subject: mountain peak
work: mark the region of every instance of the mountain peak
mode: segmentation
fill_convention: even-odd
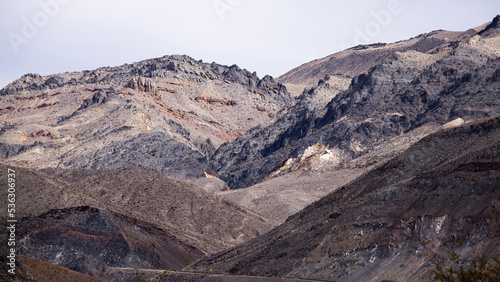
[[[500,34],[500,15],[498,15],[494,17],[490,24],[489,24],[481,31],[478,34],[484,37],[491,37],[496,36]]]
[[[431,32],[421,34],[411,38],[391,43],[376,43],[364,45],[359,45],[301,65],[280,76],[277,81],[288,86],[289,84],[313,86],[322,78],[326,75],[338,75],[351,77],[351,78],[368,71],[372,67],[380,63],[386,58],[397,52],[415,51],[425,53],[450,42],[458,39],[462,36],[464,32],[457,32],[442,30],[436,30]]]

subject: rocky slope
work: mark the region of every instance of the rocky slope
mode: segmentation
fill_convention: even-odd
[[[81,281],[98,282],[103,280],[59,266],[43,261],[23,256],[17,256],[16,269],[16,274],[12,275],[8,274],[6,261],[3,261],[7,255],[2,246],[0,249],[1,258],[0,256],[0,281],[25,282],[31,282],[40,281],[49,282],[72,281]]]
[[[16,198],[18,223],[17,236],[20,254],[39,259],[98,277],[108,267],[179,269],[207,254],[214,253],[256,237],[270,229],[273,225],[260,216],[214,196],[198,188],[153,169],[132,167],[112,170],[70,170],[54,169],[38,170],[15,167],[18,191]],[[3,245],[8,233],[2,232],[0,236]],[[7,183],[6,173],[0,177],[2,183]],[[5,172],[8,166],[0,165]],[[0,218],[5,223],[5,213]],[[6,190],[1,194],[7,198]]]
[[[167,271],[159,269],[141,269],[119,268],[109,268],[103,278],[106,281],[146,281],[177,282],[181,281],[196,282],[312,282],[317,280],[276,277],[256,276],[234,275],[215,273],[207,273],[183,271]]]
[[[307,206],[355,179],[363,173],[364,169],[341,169],[330,172],[316,173],[298,171],[294,171],[258,184],[252,186],[248,188],[217,192],[218,196],[246,209],[250,210],[266,218],[276,226],[284,222],[290,216],[298,212]]]
[[[173,279],[224,280],[225,275],[193,273],[192,269],[240,274],[346,280],[421,279],[431,266],[428,256],[445,251],[449,237],[467,243],[458,250],[469,259],[472,254],[498,255],[498,205],[500,118],[485,119],[500,114],[500,17],[496,17],[489,25],[461,33],[438,31],[396,43],[359,46],[295,69],[279,81],[296,83],[295,91],[306,85],[310,87],[292,99],[286,88],[268,75],[262,78],[238,67],[204,63],[185,56],[169,56],[116,67],[47,76],[28,74],[0,90],[0,162],[0,170],[15,166],[18,177],[19,246],[24,254],[109,280],[130,278],[133,268],[179,269],[204,256],[185,272],[171,272]],[[151,278],[162,273],[150,269]],[[249,276],[240,281],[261,279]],[[5,173],[0,180],[6,184]],[[249,188],[226,191],[230,188]]]
[[[213,63],[209,64],[184,56],[175,55],[114,67],[101,68],[91,71],[58,74],[44,77],[34,74],[28,74],[8,85],[0,91],[0,157],[4,163],[40,168],[52,167],[67,168],[91,168],[95,169],[124,167],[132,164],[145,166],[169,173],[186,180],[202,178],[211,171],[206,158],[222,143],[235,138],[255,125],[268,123],[274,120],[278,112],[291,104],[291,99],[284,86],[276,82],[269,76],[259,79],[256,74],[241,69],[235,65],[228,67]]]
[[[50,211],[41,215],[26,217],[22,219],[23,224],[20,229],[18,235],[22,238],[19,242],[20,246],[19,253],[35,258],[63,266],[72,270],[98,277],[105,273],[108,266],[121,267],[169,269],[180,269],[190,263],[204,256],[203,252],[192,246],[185,244],[175,237],[154,225],[119,214],[86,206]]]
[[[447,48],[457,44],[463,38],[474,31],[460,32],[455,32],[442,30],[438,30],[428,33],[422,34],[412,38],[392,43],[379,43],[368,45],[359,45],[336,53],[323,58],[312,61],[295,68],[276,79],[283,84],[314,86],[320,80],[327,76],[353,77],[366,72],[372,67],[382,62],[385,58],[390,57],[397,52],[404,52],[412,50],[422,53],[426,53],[437,48]]]
[[[385,144],[394,138],[415,131],[425,131],[426,127],[432,128],[455,120],[467,122],[500,113],[498,90],[500,86],[498,78],[500,63],[500,41],[498,36],[482,36],[478,34],[471,34],[450,48],[434,54],[426,54],[413,51],[398,53],[371,68],[369,72],[356,76],[346,91],[331,95],[332,99],[326,107],[320,108],[314,98],[318,93],[330,91],[331,87],[326,81],[300,96],[298,101],[293,107],[270,126],[253,129],[233,142],[222,145],[212,157],[212,164],[219,177],[228,183],[231,188],[248,187],[274,175],[284,167],[304,160],[303,156],[309,148],[314,145],[324,149],[315,153],[329,158],[327,165],[334,168],[368,153]]]
[[[498,227],[500,223],[500,116],[488,120],[441,131],[424,138],[396,157],[361,177],[352,183],[339,189],[291,217],[283,224],[258,238],[195,263],[189,268],[195,270],[214,269],[219,272],[228,272],[236,274],[257,274],[271,276],[292,276],[306,278],[349,281],[378,281],[386,279],[397,281],[422,280],[428,270],[433,268],[431,259],[434,253],[444,254],[453,239],[464,243],[454,249],[461,255],[469,258],[473,255],[499,256],[500,233]]]

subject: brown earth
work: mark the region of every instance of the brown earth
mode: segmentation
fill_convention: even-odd
[[[273,122],[276,114],[291,104],[292,100],[285,87],[267,76],[261,79],[255,74],[234,65],[229,67],[216,64],[209,64],[184,56],[173,55],[115,67],[100,68],[92,71],[64,73],[47,76],[27,74],[0,90],[0,158],[6,163],[17,166],[40,168],[91,168],[95,169],[125,167],[132,164],[145,166],[164,171],[183,179],[191,181],[205,177],[204,171],[210,171],[207,159],[222,142],[231,141],[252,127]],[[148,142],[147,148],[141,145]]]
[[[160,273],[152,268],[179,269],[208,254],[190,267],[207,273],[169,272],[170,278],[209,281],[253,281],[262,277],[209,274],[211,268],[219,273],[347,280],[420,280],[432,268],[431,255],[446,252],[449,237],[467,243],[458,249],[467,259],[478,254],[498,256],[499,196],[499,117],[474,124],[477,119],[498,114],[496,95],[499,81],[500,41],[498,17],[482,29],[459,32],[436,31],[395,43],[358,46],[299,67],[277,79],[290,87],[294,102],[283,85],[268,76],[261,79],[245,70],[197,61],[186,56],[168,56],[113,68],[45,76],[28,74],[0,90],[0,147],[1,171],[9,167],[16,169],[20,246],[24,254],[62,265],[109,280],[131,278],[131,269],[140,268],[154,276]],[[44,265],[34,262],[31,269],[43,277],[47,276]],[[233,188],[251,187],[231,192],[220,176]],[[5,173],[0,181],[6,183]]]
[[[0,248],[1,255],[0,262],[1,262],[0,269],[0,281],[19,282],[33,282],[37,281],[42,282],[55,282],[66,281],[70,282],[85,281],[93,282],[104,281],[88,275],[87,275],[59,266],[43,261],[19,255],[16,256],[16,268],[15,275],[11,275],[7,273],[7,266],[4,260],[6,256],[4,247]]]
[[[368,45],[359,45],[301,65],[280,76],[277,81],[285,84],[304,85],[313,86],[326,76],[338,75],[342,76],[353,77],[366,72],[372,67],[387,58],[398,52],[404,52],[412,50],[422,53],[430,51],[440,46],[453,44],[468,34],[467,32],[455,32],[442,30],[438,30],[429,33],[425,33],[409,39],[391,43],[379,43]]]
[[[500,116],[486,121],[443,130],[426,137],[386,163],[360,177],[355,181],[337,190],[292,216],[283,224],[260,237],[200,261],[188,268],[194,270],[205,270],[209,268],[217,272],[285,276],[345,281],[392,280],[400,281],[422,280],[433,266],[431,258],[435,254],[446,253],[450,240],[465,242],[454,250],[468,259],[474,255],[500,256],[500,228],[500,185]]]
[[[261,216],[226,201],[198,188],[153,169],[136,167],[111,170],[68,170],[56,169],[36,170],[2,165],[0,167],[5,172],[8,167],[16,171],[16,216],[19,220],[17,234],[22,254],[96,275],[109,266],[152,268],[179,269],[201,256],[219,251],[251,239],[269,230],[274,225]],[[0,181],[7,184],[7,174],[1,174]],[[7,233],[2,233],[1,241],[5,243]],[[1,214],[2,222],[6,222],[5,214]],[[7,199],[6,188],[2,194]]]

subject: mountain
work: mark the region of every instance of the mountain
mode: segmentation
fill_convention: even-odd
[[[20,251],[24,255],[63,266],[72,270],[98,277],[104,274],[108,266],[122,267],[170,269],[179,269],[204,256],[203,252],[192,246],[184,243],[164,230],[146,222],[120,214],[85,206],[80,206],[72,208],[53,210],[40,215],[25,217],[21,220],[28,223],[23,225],[18,234],[21,238]]]
[[[296,279],[357,280],[421,280],[434,266],[433,258],[453,248],[469,262],[476,255],[498,257],[500,132],[500,21],[498,15],[491,23],[463,32],[436,31],[395,43],[358,46],[302,66],[275,80],[269,76],[260,77],[242,68],[198,61],[186,56],[173,55],[114,67],[44,76],[29,73],[0,90],[0,170],[16,170],[17,248],[28,260],[19,264],[22,277],[46,277],[45,271],[53,266],[30,260],[37,259],[109,281],[152,279],[200,281],[292,281]],[[0,240],[4,251],[7,234],[0,233]],[[53,275],[74,275],[58,268]],[[7,183],[7,174],[1,174],[0,182]],[[0,214],[4,224],[8,214]]]
[[[41,168],[55,167],[64,168],[90,168],[94,169],[126,167],[132,164],[150,167],[189,181],[202,178],[211,173],[207,159],[221,143],[235,138],[254,126],[268,123],[274,120],[278,112],[290,105],[292,101],[285,87],[268,75],[260,79],[254,74],[235,65],[229,67],[195,60],[187,56],[174,55],[116,67],[105,67],[90,71],[57,74],[43,77],[35,74],[27,74],[0,90],[0,158],[11,165]]]
[[[500,114],[498,91],[499,87],[500,43],[497,37],[483,37],[477,32],[466,37],[449,49],[444,49],[436,53],[422,53],[414,51],[398,52],[373,67],[367,72],[354,77],[351,84],[347,90],[339,93],[326,80],[300,95],[297,102],[271,125],[253,128],[232,142],[224,143],[211,158],[211,163],[218,176],[233,189],[247,187],[288,171],[288,167],[301,166],[307,158],[302,157],[319,148],[313,155],[323,156],[330,161],[323,164],[332,168],[340,167],[350,161],[387,145],[392,146],[390,141],[406,133],[419,132],[424,135],[433,132],[428,130],[455,120],[458,124]],[[327,97],[329,92],[330,101],[324,108],[315,96]],[[391,157],[395,152],[389,152],[386,157]],[[378,160],[372,162],[365,165],[372,165]]]
[[[351,281],[380,281],[384,279],[398,281],[422,280],[433,266],[430,262],[434,254],[446,254],[453,240],[463,242],[454,249],[458,254],[469,258],[473,255],[499,256],[500,192],[500,116],[486,120],[440,131],[425,137],[397,156],[290,217],[284,224],[253,240],[195,263],[189,269],[200,271],[210,268],[217,272],[227,272],[236,274],[297,277],[317,279]]]
[[[359,45],[304,64],[291,70],[276,79],[281,83],[286,84],[314,86],[320,80],[327,76],[342,76],[352,78],[366,72],[372,67],[382,62],[385,58],[390,57],[397,52],[416,51],[422,53],[437,51],[436,48],[444,49],[457,45],[460,40],[470,35],[473,31],[459,32],[441,30],[437,30],[432,32],[421,34],[415,37],[393,43],[378,43],[367,45]]]
[[[38,170],[15,167],[18,191],[16,195],[17,215],[21,223],[16,231],[20,254],[52,263],[85,273],[90,273],[97,277],[109,267],[179,269],[201,257],[236,245],[266,232],[273,226],[260,216],[225,201],[192,185],[150,168],[131,167],[118,169],[96,170],[72,170],[52,169]],[[8,234],[3,232],[0,240],[4,243]],[[7,182],[6,174],[0,176],[1,181]],[[8,166],[0,165],[1,170],[7,171]],[[0,216],[6,223],[6,214]],[[7,198],[6,189],[2,194]]]
[[[7,257],[7,253],[0,247],[1,258],[0,259],[1,263],[0,268],[0,279],[3,281],[26,282],[44,281],[48,282],[71,281],[88,281],[93,282],[104,281],[94,277],[59,266],[51,264],[47,262],[23,256],[16,256],[17,261],[16,264],[16,274],[12,275],[8,274],[7,261],[3,260]]]

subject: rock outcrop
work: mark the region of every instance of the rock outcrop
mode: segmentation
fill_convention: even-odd
[[[23,225],[18,235],[24,239],[20,240],[19,252],[27,256],[53,263],[76,271],[98,277],[106,272],[107,267],[123,267],[169,269],[179,269],[204,256],[203,252],[192,246],[186,245],[167,232],[149,223],[128,217],[128,216],[84,206],[58,210],[52,210],[40,215],[23,218],[22,221],[28,223]]]
[[[453,32],[442,30],[439,30],[419,35],[410,39],[388,44],[382,43],[377,43],[369,45],[359,45],[336,53],[323,58],[312,61],[295,68],[276,79],[281,83],[314,86],[321,79],[328,75],[341,75],[351,77],[351,78],[366,72],[372,67],[380,63],[385,59],[392,56],[397,52],[416,51],[422,53],[426,53],[444,45],[451,45],[456,44],[465,37],[469,36],[469,32]]]
[[[258,238],[195,263],[189,269],[199,271],[211,269],[216,272],[236,274],[295,277],[312,279],[356,281],[388,280],[405,281],[425,279],[429,270],[433,269],[433,255],[441,255],[453,250],[466,260],[481,255],[491,259],[500,255],[500,220],[500,158],[500,116],[488,120],[441,131],[426,137],[399,155],[292,216],[283,224]],[[453,241],[462,243],[453,246]]]
[[[391,139],[430,123],[441,124],[460,118],[468,122],[500,113],[498,94],[499,85],[496,78],[500,63],[497,43],[468,38],[451,51],[439,54],[441,58],[430,64],[424,60],[415,60],[414,55],[398,54],[371,68],[369,72],[356,76],[347,90],[337,94],[333,93],[331,101],[326,107],[320,108],[314,98],[315,93],[322,91],[331,91],[328,83],[323,83],[302,94],[295,106],[278,118],[275,123],[266,127],[252,129],[232,142],[222,145],[211,159],[213,167],[221,178],[226,181],[231,188],[247,187],[263,180],[286,163],[288,159],[295,158],[310,146],[320,143],[330,148],[341,151],[344,161],[358,158]],[[437,55],[422,54],[421,57]]]
[[[68,73],[46,76],[28,74],[13,82],[0,91],[0,156],[3,162],[18,166],[41,168],[59,167],[66,168],[110,168],[142,165],[166,172],[185,180],[192,181],[205,177],[205,171],[211,170],[207,160],[219,145],[235,138],[254,126],[272,122],[279,111],[286,110],[293,102],[285,87],[266,75],[261,80],[257,75],[235,65],[225,66],[214,63],[209,64],[184,56],[173,55],[115,67],[105,67],[90,71]],[[264,107],[264,112],[257,109],[257,105]]]
[[[140,77],[133,77],[128,83],[126,86],[127,87],[135,90],[147,92],[151,92],[155,93],[157,90],[156,84],[151,80],[146,78]]]

